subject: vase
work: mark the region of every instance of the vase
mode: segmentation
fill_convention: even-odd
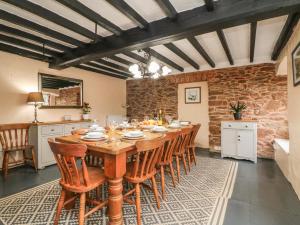
[[[90,115],[88,114],[82,114],[83,121],[84,120],[88,120],[90,117]]]
[[[240,113],[234,113],[233,116],[234,114],[234,119],[237,120],[241,120],[242,118],[242,114]]]

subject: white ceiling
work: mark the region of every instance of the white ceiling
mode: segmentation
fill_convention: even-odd
[[[258,22],[256,39],[254,63],[266,62],[270,62],[271,53],[287,18],[287,15]],[[249,64],[250,32],[250,23],[244,25],[225,29],[224,33],[230,49],[235,65],[240,65]],[[138,26],[136,24],[104,0],[81,0],[79,1],[122,29],[125,30]],[[33,14],[5,2],[0,1],[0,9],[1,9],[39,24],[84,42],[90,42],[90,39],[61,26],[53,23]],[[196,38],[216,64],[217,68],[230,66],[227,58],[216,32],[196,36]],[[91,21],[54,0],[30,0],[30,1],[56,13],[72,21],[93,32],[95,28],[95,24]],[[128,4],[140,14],[146,21],[151,22],[165,17],[166,16],[157,4],[155,0],[149,0],[145,1],[139,0],[125,0]],[[203,58],[186,39],[172,42],[199,65],[201,70],[212,69]],[[196,71],[193,67],[164,46],[156,46],[152,49],[173,61],[185,69],[185,72]],[[180,12],[204,5],[204,0],[170,0],[175,9]],[[74,46],[39,33],[0,19],[0,23],[53,41],[70,47]],[[102,36],[108,36],[113,34],[109,31],[99,26],[98,26],[98,34]],[[136,61],[122,54],[118,54],[119,57],[126,59],[134,63]],[[12,35],[10,35],[26,41],[28,40]],[[173,73],[179,73],[174,68]],[[140,52],[134,51],[136,53],[142,55]]]

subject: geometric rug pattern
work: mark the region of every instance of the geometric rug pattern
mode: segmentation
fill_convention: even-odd
[[[228,200],[231,196],[235,181],[238,165],[238,163],[233,161],[197,156],[197,166],[192,165],[191,172],[186,176],[182,170],[180,183],[174,189],[170,177],[166,173],[166,201],[161,201],[161,209],[157,209],[154,196],[152,192],[146,189],[142,189],[141,199],[142,211],[142,221],[144,225],[155,225],[159,224],[170,225],[222,225]],[[0,220],[3,224],[12,225],[44,225],[53,224],[53,220],[60,191],[60,187],[57,180],[56,180],[1,199],[0,200]],[[60,219],[60,224],[78,224],[78,201],[74,210],[63,210]],[[136,215],[135,206],[125,203],[123,207],[124,221],[124,225],[132,225],[136,224]],[[86,224],[91,225],[103,225],[108,224],[105,214],[105,208],[93,214],[86,219]],[[106,188],[104,185],[103,195],[106,195]],[[159,182],[160,177],[156,176]],[[158,186],[160,190],[160,182]]]

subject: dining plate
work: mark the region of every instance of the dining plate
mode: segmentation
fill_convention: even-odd
[[[137,137],[131,137],[123,135],[122,137],[123,139],[134,140],[144,139],[146,136],[145,135]]]
[[[94,141],[101,141],[106,139],[108,137],[104,136],[99,138],[92,138],[84,136],[80,138],[83,139],[81,140],[93,142]]]

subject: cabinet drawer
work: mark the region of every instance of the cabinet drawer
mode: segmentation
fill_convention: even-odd
[[[71,132],[80,128],[80,124],[68,124],[66,125],[65,126],[64,132],[66,136],[67,135],[71,134]]]
[[[256,123],[246,122],[222,122],[222,128],[226,128],[241,129],[256,129]]]
[[[52,125],[50,126],[43,126],[41,129],[42,136],[43,135],[51,135],[56,134],[63,133],[63,125]]]
[[[90,128],[91,124],[92,123],[80,123],[79,126],[79,128],[86,129]]]

